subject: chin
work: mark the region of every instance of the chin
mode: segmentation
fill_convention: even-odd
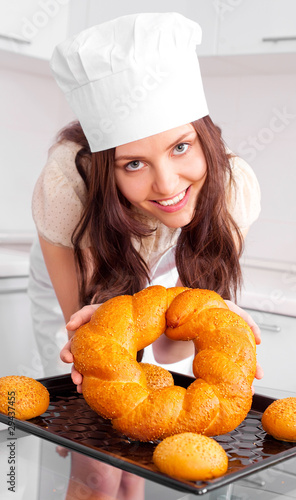
[[[168,227],[174,229],[172,228],[178,229],[176,228],[181,228],[187,225],[191,222],[192,218],[193,217],[180,217],[173,220],[165,219],[160,219],[162,223],[166,225]]]

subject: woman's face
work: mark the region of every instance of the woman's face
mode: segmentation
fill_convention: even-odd
[[[169,227],[176,228],[185,226],[193,219],[198,195],[205,181],[207,170],[206,161],[199,141],[196,132],[190,123],[152,136],[117,147],[115,153],[115,177],[118,188],[131,204],[147,214],[155,217]]]

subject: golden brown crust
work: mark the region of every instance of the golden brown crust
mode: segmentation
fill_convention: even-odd
[[[147,386],[150,390],[154,390],[161,389],[165,387],[169,387],[174,385],[174,380],[172,374],[168,371],[162,367],[147,363],[139,363],[144,372],[146,379]]]
[[[40,415],[46,411],[49,405],[49,394],[47,389],[39,382],[31,378],[23,376],[8,376],[0,378],[0,412],[11,417],[23,420],[31,419]]]
[[[251,407],[252,399],[251,385],[256,371],[256,348],[253,334],[248,325],[237,315],[229,310],[227,305],[219,295],[212,291],[177,287],[169,289],[155,285],[131,296],[123,296],[110,299],[96,310],[89,323],[78,329],[73,338],[71,347],[76,368],[84,375],[82,389],[86,402],[101,415],[112,420],[113,427],[133,439],[145,441],[161,439],[173,434],[191,431],[211,436],[231,431],[242,422]],[[186,389],[165,383],[163,387],[155,386],[155,374],[150,376],[144,366],[136,362],[136,352],[152,343],[164,332],[171,339],[185,340],[192,339],[198,351],[193,364],[193,372],[197,379]]]
[[[228,458],[223,448],[213,439],[200,434],[188,433],[183,433],[168,437],[156,446],[153,456],[153,460],[155,464],[161,472],[180,479],[192,481],[209,480],[221,476],[226,473],[228,466]]]
[[[278,440],[296,442],[296,397],[287,397],[289,398],[280,399],[273,402],[264,412],[262,418],[262,426],[264,430]]]

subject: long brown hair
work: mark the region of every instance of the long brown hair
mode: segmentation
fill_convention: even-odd
[[[86,139],[79,122],[74,122],[59,133],[57,141],[69,140],[81,145],[75,160],[76,166],[86,185],[88,192],[87,202],[84,211],[72,237],[80,285],[80,300],[82,306],[91,302],[101,303],[116,295],[135,293],[144,287],[149,279],[149,270],[141,257],[132,244],[132,237],[144,238],[151,234],[151,229],[135,219],[130,204],[117,188],[114,174],[115,148],[97,153],[91,153]],[[176,263],[180,278],[184,286],[195,288],[205,288],[214,290],[226,299],[234,298],[241,283],[241,273],[239,260],[242,250],[243,242],[240,230],[227,209],[225,191],[227,176],[230,183],[234,183],[229,161],[231,156],[226,153],[219,126],[214,125],[210,117],[207,116],[192,123],[200,140],[207,164],[207,174],[205,182],[199,194],[195,214],[191,222],[181,229],[176,248]],[[85,254],[80,248],[82,239],[86,233],[90,242],[92,258],[92,270],[89,276]]]

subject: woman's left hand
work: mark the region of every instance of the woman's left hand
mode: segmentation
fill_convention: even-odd
[[[234,312],[243,318],[250,327],[253,332],[255,339],[256,344],[259,345],[261,342],[261,338],[260,329],[259,327],[253,319],[250,314],[249,314],[244,310],[238,306],[233,302],[229,300],[225,300],[230,310]],[[257,363],[256,369],[255,378],[259,380],[263,378],[264,374],[262,367]]]

